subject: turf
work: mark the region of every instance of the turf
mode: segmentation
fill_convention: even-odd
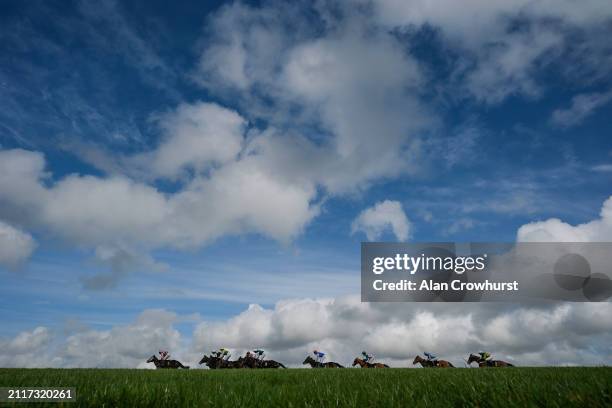
[[[225,407],[248,406],[308,407],[329,406],[355,407],[460,406],[513,406],[517,407],[536,406],[556,407],[579,406],[589,407],[612,406],[612,368],[599,367],[595,368],[519,368],[497,369],[399,369],[377,370],[346,369],[228,370],[184,370],[58,369],[0,369],[0,386],[76,387],[77,401],[73,403],[48,403],[49,406],[87,407],[96,406],[116,407],[121,406],[206,406]]]

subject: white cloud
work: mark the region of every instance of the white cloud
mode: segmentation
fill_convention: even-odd
[[[588,55],[598,55],[603,57],[580,61],[590,66],[593,71],[605,69],[596,65],[606,60],[604,50],[597,42],[609,35],[609,30],[596,31],[612,18],[612,8],[606,0],[595,0],[582,2],[542,0],[534,1],[529,0],[493,1],[482,0],[429,2],[425,0],[406,1],[396,0],[375,0],[364,2],[374,4],[375,19],[387,27],[405,29],[427,25],[440,31],[447,46],[461,54],[463,61],[456,71],[457,77],[465,82],[461,86],[478,99],[490,103],[497,103],[514,94],[537,96],[541,91],[535,75],[539,67],[552,63],[563,55],[566,63],[568,54],[562,52],[578,49]],[[583,41],[570,34],[578,31],[589,33]]]
[[[326,8],[316,9],[316,14],[308,14],[303,7],[286,7],[282,3],[256,8],[236,3],[222,8],[208,20],[214,31],[202,52],[200,67],[194,75],[208,89],[223,96],[229,92],[234,103],[239,103],[246,116],[262,118],[277,129],[292,129],[272,141],[280,147],[267,146],[273,151],[279,148],[297,155],[290,159],[274,157],[271,165],[280,173],[296,173],[299,168],[313,182],[319,183],[328,191],[334,194],[361,189],[382,177],[390,177],[417,171],[418,167],[420,133],[436,122],[435,116],[421,99],[419,89],[425,82],[425,77],[415,59],[405,51],[396,37],[383,30],[372,30],[364,16],[349,12],[342,21],[331,19],[323,30],[314,30],[309,15],[318,23],[327,18]],[[240,54],[231,65],[236,65],[238,74],[228,75],[226,55]],[[286,139],[296,139],[303,151],[288,146]]]
[[[520,227],[517,232],[517,241],[524,242],[601,242],[612,241],[612,197],[609,197],[603,204],[600,214],[600,218],[582,224],[572,225],[567,223],[557,218],[551,218],[547,220],[534,222],[526,224]]]
[[[383,177],[394,176],[414,170],[416,151],[411,151],[409,143],[418,141],[419,132],[433,123],[432,115],[418,98],[416,91],[425,81],[415,60],[405,54],[396,40],[388,34],[372,35],[359,26],[349,26],[337,34],[298,45],[289,52],[287,62],[283,70],[283,91],[287,97],[311,109],[315,109],[321,125],[331,133],[333,139],[329,146],[335,154],[330,157],[337,165],[324,176],[323,183],[332,191],[350,190],[361,181],[371,181]]]
[[[2,265],[10,268],[14,268],[18,266],[30,257],[36,246],[35,242],[31,235],[23,231],[3,222],[0,219],[0,265]]]
[[[82,327],[76,332],[63,337],[58,331],[53,331],[46,327],[38,327],[31,331],[25,331],[18,334],[13,338],[0,338],[0,365],[4,367],[102,367],[125,368],[152,368],[152,364],[147,364],[145,360],[160,349],[172,351],[172,358],[184,359],[189,354],[181,351],[185,348],[179,333],[173,325],[186,319],[164,309],[150,309],[144,311],[131,323],[124,325],[118,325],[106,330],[96,330]]]
[[[167,177],[175,177],[189,167],[193,173],[175,193],[164,193],[143,181],[118,174],[103,177],[72,174],[51,182],[46,172],[43,154],[21,150],[0,150],[0,216],[34,229],[43,231],[81,246],[103,246],[125,248],[198,247],[227,234],[258,233],[286,243],[297,235],[318,212],[316,203],[316,179],[295,173],[291,178],[283,170],[284,144],[274,150],[275,141],[282,140],[271,132],[256,134],[243,146],[245,120],[234,112],[215,105],[197,103],[193,105],[180,105],[174,113],[164,114],[159,121],[168,135],[158,148],[146,153],[120,159],[128,174],[146,173]],[[288,151],[295,156],[298,151]]]
[[[109,330],[87,330],[68,336],[60,346],[57,353],[62,360],[60,365],[72,367],[104,367],[147,368],[146,359],[161,349],[169,350],[174,352],[173,358],[180,358],[181,338],[180,334],[172,325],[178,321],[176,314],[160,309],[146,310],[139,315],[135,322],[121,326],[116,326]]]
[[[564,26],[583,28],[599,24],[609,16],[609,3],[593,0],[579,6],[567,1],[556,4],[523,0],[511,2],[471,1],[460,6],[455,2],[374,2],[374,17],[342,2],[338,14],[325,4],[290,6],[274,2],[257,8],[239,3],[222,7],[208,19],[210,32],[192,76],[220,100],[230,99],[241,113],[217,105],[198,102],[183,104],[155,118],[163,134],[158,145],[133,155],[113,159],[94,151],[89,153],[111,176],[86,176],[74,174],[55,179],[46,174],[43,154],[18,150],[0,150],[0,217],[10,223],[89,248],[128,248],[137,252],[161,247],[194,248],[226,235],[257,233],[286,243],[298,235],[319,212],[319,205],[329,195],[339,195],[361,190],[381,179],[416,173],[423,155],[423,140],[440,122],[422,95],[432,84],[427,69],[409,52],[403,36],[389,30],[429,24],[442,32],[446,47],[459,50],[469,61],[459,61],[459,81],[465,82],[474,96],[496,102],[515,92],[534,94],[539,90],[530,73],[565,43]],[[365,232],[373,237],[389,226],[400,240],[410,236],[410,223],[400,217],[392,221],[371,221]],[[468,130],[448,158],[450,164],[458,162],[473,145],[476,135]],[[130,50],[146,57],[147,68],[162,68],[154,54],[144,51],[139,41],[131,39],[121,51]],[[178,183],[176,191],[164,193],[152,182],[164,177]],[[520,16],[528,20],[511,31],[509,27]],[[267,124],[265,129],[247,128],[247,122]],[[531,24],[532,21],[561,20],[561,24]],[[117,11],[103,6],[102,11]]]
[[[42,173],[24,172],[19,167],[8,167],[0,177],[0,201],[6,204],[3,215],[21,219],[35,228],[41,228],[78,245],[130,245],[134,243],[150,247],[164,246],[185,247],[197,247],[226,234],[259,233],[281,241],[288,241],[298,233],[319,210],[310,204],[315,197],[314,185],[307,183],[291,184],[278,175],[272,174],[264,165],[265,158],[251,155],[228,164],[213,172],[210,177],[196,177],[183,189],[174,194],[165,194],[151,186],[120,176],[105,178],[90,176],[70,175],[50,185],[41,183]],[[19,151],[0,151],[0,158],[11,160],[18,155],[25,165],[34,166],[42,158],[38,154]]]
[[[272,355],[290,364],[299,365],[304,356],[314,348],[321,348],[328,352],[329,358],[344,363],[350,362],[363,348],[380,358],[399,366],[410,366],[413,355],[431,349],[461,366],[468,353],[484,348],[493,352],[497,357],[510,359],[519,365],[542,364],[574,364],[585,358],[587,364],[601,364],[612,359],[612,351],[606,342],[610,339],[612,320],[608,315],[612,304],[575,304],[553,305],[542,308],[510,308],[506,305],[495,304],[483,309],[482,305],[457,304],[451,309],[448,305],[416,304],[410,308],[400,308],[395,304],[361,303],[358,297],[330,299],[301,299],[281,301],[271,310],[255,305],[232,319],[221,322],[204,322],[195,328],[192,348],[200,351],[223,346],[233,348],[236,354],[253,347],[264,347]],[[575,354],[558,351],[562,349],[573,350]]]
[[[44,157],[38,153],[13,150],[0,152],[6,171],[0,175],[0,216],[35,231],[41,231],[83,247],[108,247],[146,249],[164,247],[195,248],[226,235],[257,233],[285,243],[297,236],[319,212],[319,204],[325,197],[364,189],[376,180],[417,171],[420,152],[419,132],[435,121],[416,92],[424,79],[417,62],[403,50],[396,37],[383,31],[371,31],[361,16],[351,16],[346,23],[315,37],[305,21],[291,27],[293,34],[286,23],[275,25],[268,22],[283,22],[301,13],[290,8],[254,8],[237,4],[222,8],[212,19],[212,26],[220,29],[203,51],[201,68],[195,76],[210,88],[258,89],[269,103],[256,100],[250,92],[241,99],[246,106],[244,116],[215,104],[198,103],[179,105],[175,110],[156,116],[163,135],[158,145],[147,151],[118,157],[98,151],[88,153],[110,176],[69,175],[55,180],[44,172]],[[161,177],[180,182],[177,190],[171,193],[162,192],[151,182]],[[264,129],[246,129],[247,117],[265,120],[270,125]],[[228,54],[234,62],[230,71],[225,71]],[[401,236],[408,234],[399,223],[395,228]],[[305,130],[320,128],[322,136]]]
[[[593,171],[600,172],[612,172],[612,164],[599,164],[601,165],[596,165],[591,167],[590,169]]]
[[[558,109],[553,112],[551,116],[551,122],[556,125],[565,128],[577,125],[582,122],[597,109],[609,102],[612,98],[612,91],[602,93],[598,93],[580,94],[573,97],[571,104],[567,109]]]
[[[612,358],[612,303],[570,303],[533,306],[514,306],[506,304],[456,304],[450,309],[447,304],[415,303],[409,308],[387,303],[361,303],[358,295],[333,299],[290,299],[279,301],[272,309],[253,304],[244,311],[226,320],[195,322],[192,339],[183,338],[174,326],[180,322],[194,321],[192,317],[182,317],[165,310],[146,310],[133,322],[106,330],[82,329],[65,337],[44,327],[20,333],[14,338],[0,339],[0,364],[9,367],[151,367],[143,362],[160,348],[168,349],[174,357],[194,367],[202,354],[221,347],[229,347],[236,358],[248,350],[258,347],[265,348],[269,357],[293,366],[301,366],[302,359],[315,348],[324,350],[332,360],[347,364],[364,349],[374,354],[378,359],[399,367],[412,366],[412,358],[427,349],[460,366],[469,353],[482,349],[490,350],[496,358],[509,360],[518,365],[608,365]]]
[[[19,333],[13,338],[0,338],[0,365],[3,367],[21,367],[26,368],[52,366],[53,362],[50,356],[50,349],[53,336],[52,332],[48,328],[40,326],[30,331],[24,331]]]
[[[360,231],[364,232],[369,240],[372,241],[379,239],[386,230],[391,230],[399,241],[405,241],[411,236],[411,224],[404,212],[400,202],[396,201],[385,200],[374,205],[374,206],[362,211],[352,223],[352,234]]]
[[[238,113],[214,104],[198,102],[193,104],[181,104],[173,111],[158,116],[158,122],[165,135],[165,140],[151,152],[144,153],[128,158],[129,165],[141,168],[144,173],[150,172],[159,177],[174,178],[180,176],[185,170],[190,168],[199,173],[214,165],[220,165],[234,159],[241,151],[246,122]]]

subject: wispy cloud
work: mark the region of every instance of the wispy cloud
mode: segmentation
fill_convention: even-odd
[[[591,167],[590,169],[593,171],[598,172],[612,172],[612,164],[599,164],[601,165],[596,165]]]
[[[573,97],[570,106],[565,109],[558,109],[553,112],[551,116],[551,121],[554,125],[565,128],[576,126],[583,122],[588,116],[592,115],[595,111],[608,103],[612,98],[612,91],[606,92],[599,92],[577,95]]]

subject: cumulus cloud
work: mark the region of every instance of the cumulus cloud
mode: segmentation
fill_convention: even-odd
[[[386,230],[391,230],[399,241],[405,241],[411,236],[411,224],[404,212],[400,202],[396,201],[386,200],[375,204],[373,207],[363,210],[352,223],[352,234],[360,231],[364,232],[369,240],[372,241],[379,239]]]
[[[172,325],[178,321],[177,315],[162,309],[153,309],[142,312],[133,323],[114,327],[109,330],[85,330],[69,336],[61,343],[57,353],[61,360],[61,365],[71,367],[104,367],[147,368],[145,360],[160,349],[175,351],[173,358],[180,358],[181,340],[180,334]]]
[[[393,303],[362,303],[357,295],[332,299],[288,299],[277,302],[271,309],[254,304],[242,312],[225,320],[195,322],[191,338],[184,338],[175,328],[175,324],[194,320],[165,310],[145,310],[132,323],[115,326],[107,330],[82,329],[65,337],[44,327],[19,333],[15,338],[0,339],[0,362],[3,367],[111,367],[152,368],[143,361],[161,348],[169,350],[175,358],[194,366],[202,355],[220,347],[230,348],[234,358],[257,347],[266,349],[269,357],[293,366],[300,366],[304,357],[315,349],[324,350],[332,360],[348,365],[363,349],[374,354],[378,359],[399,367],[410,367],[415,355],[429,349],[460,367],[469,353],[484,349],[492,351],[496,358],[506,359],[518,365],[594,365],[609,364],[612,358],[612,303],[573,303],[526,306],[502,304],[456,304],[452,309],[446,304],[416,303],[406,308]]]
[[[174,351],[174,357],[181,358],[181,336],[173,325],[181,319],[174,313],[161,309],[150,309],[144,311],[130,324],[115,326],[108,330],[96,330],[83,327],[77,332],[64,337],[46,327],[38,327],[33,330],[19,333],[14,338],[0,339],[0,365],[4,367],[106,367],[129,368],[152,368],[144,361],[161,348]]]
[[[35,242],[31,235],[0,220],[0,265],[2,265],[10,268],[14,268],[18,266],[30,257],[36,246]]]
[[[612,240],[612,197],[609,197],[603,204],[600,213],[600,218],[584,223],[576,225],[569,224],[557,218],[551,218],[547,220],[534,222],[526,224],[520,227],[517,232],[517,241],[524,242],[607,242]]]
[[[150,172],[158,177],[173,178],[180,176],[184,171],[190,168],[199,173],[213,165],[220,165],[234,159],[241,152],[246,121],[238,113],[215,104],[198,102],[193,104],[181,104],[174,110],[158,116],[157,121],[165,135],[164,141],[151,152],[143,153],[129,158],[129,167],[137,167],[146,173]]]
[[[286,243],[298,235],[319,212],[319,205],[327,195],[340,195],[365,189],[377,180],[420,172],[426,153],[423,144],[441,122],[422,93],[431,83],[427,67],[408,51],[406,36],[396,35],[404,29],[429,25],[439,28],[450,48],[457,48],[471,61],[456,64],[464,70],[455,75],[479,98],[498,102],[513,92],[538,93],[531,71],[565,44],[565,26],[580,29],[605,21],[610,12],[606,2],[591,1],[577,8],[572,1],[552,8],[548,2],[516,1],[509,3],[472,1],[458,9],[454,3],[432,5],[426,2],[368,2],[374,14],[352,7],[354,2],[340,3],[337,11],[324,4],[287,6],[273,2],[257,6],[235,3],[222,7],[208,18],[209,38],[202,46],[199,63],[192,73],[194,79],[222,101],[230,95],[236,110],[204,102],[180,103],[175,109],[153,116],[162,134],[159,143],[147,150],[112,158],[91,150],[89,155],[108,173],[104,177],[73,174],[58,178],[46,173],[43,154],[19,150],[0,150],[0,216],[9,223],[33,231],[41,231],[85,247],[188,248],[199,247],[226,235],[257,233]],[[473,147],[475,133],[466,132],[462,149],[456,149],[448,159],[451,165]],[[401,240],[409,236],[409,224],[400,220],[390,226]],[[169,193],[157,188],[159,178],[177,182],[178,188]],[[531,24],[556,19],[560,24]]]
[[[191,167],[193,174],[176,193],[168,194],[143,181],[118,174],[105,177],[72,174],[52,182],[44,171],[45,161],[41,153],[22,150],[0,150],[0,201],[3,205],[0,214],[7,219],[19,222],[30,228],[42,230],[79,245],[128,247],[134,244],[150,248],[163,246],[180,247],[197,247],[227,234],[258,233],[287,243],[317,214],[315,180],[290,178],[276,166],[270,166],[268,155],[277,153],[265,146],[274,143],[272,133],[257,134],[243,149],[244,120],[234,112],[214,105],[197,104],[192,106],[181,106],[172,114],[164,114],[164,126],[171,130],[167,139],[154,151],[125,159],[131,165],[136,161],[138,168],[146,168],[153,174],[176,176],[187,167]],[[214,170],[206,167],[215,164]],[[236,157],[243,150],[244,156]]]
[[[371,30],[361,14],[350,16],[341,25],[313,31],[305,21],[294,27],[282,22],[303,20],[303,9],[263,7],[257,8],[235,3],[212,15],[210,25],[219,30],[203,50],[201,63],[194,77],[212,91],[229,88],[259,90],[238,95],[243,114],[211,103],[180,104],[173,110],[154,116],[162,134],[159,143],[148,150],[129,155],[106,154],[88,148],[89,154],[107,174],[102,176],[71,174],[57,179],[45,172],[45,159],[41,153],[19,150],[0,150],[2,173],[0,177],[0,216],[34,231],[41,231],[83,247],[137,247],[146,250],[162,247],[193,248],[208,244],[222,236],[255,233],[286,243],[299,234],[319,212],[319,205],[327,195],[340,195],[364,189],[379,179],[417,171],[420,154],[420,133],[436,120],[418,93],[424,77],[417,61],[404,51],[396,37],[383,30]],[[161,179],[179,182],[174,192],[161,191],[153,181]],[[267,123],[261,128],[247,128],[248,117]],[[228,57],[234,67],[226,72]],[[317,17],[320,24],[324,19],[322,10]],[[114,283],[114,275],[104,280]]]
[[[40,326],[30,331],[25,331],[18,333],[14,338],[0,338],[0,346],[2,351],[0,353],[0,366],[5,367],[21,367],[26,368],[51,366],[55,363],[52,359],[50,351],[53,334],[49,328]]]
[[[517,94],[533,97],[541,94],[541,88],[535,78],[538,69],[576,52],[600,56],[584,62],[591,71],[606,70],[594,61],[607,61],[605,48],[599,44],[602,38],[609,36],[609,27],[605,28],[612,16],[612,6],[604,0],[594,0],[579,3],[569,0],[559,2],[546,0],[532,1],[528,0],[496,1],[472,0],[459,3],[453,1],[431,2],[425,1],[377,0],[371,1],[355,0],[359,3],[373,4],[375,18],[387,27],[407,30],[427,25],[440,31],[447,47],[458,51],[464,56],[454,75],[463,81],[462,87],[478,99],[488,103],[499,103],[510,95]],[[584,39],[576,40],[575,32],[589,33]]]
[[[276,3],[255,7],[235,3],[221,9],[210,17],[211,39],[202,50],[201,63],[194,75],[204,87],[223,96],[230,89],[233,101],[240,104],[246,115],[264,119],[278,129],[290,129],[283,138],[296,139],[303,151],[297,158],[270,161],[280,172],[295,173],[298,168],[306,173],[301,177],[308,177],[332,193],[342,193],[366,186],[380,178],[415,172],[420,155],[419,146],[421,132],[437,122],[437,118],[422,99],[419,90],[426,82],[419,63],[404,50],[401,42],[385,30],[372,30],[368,21],[361,15],[349,12],[343,20],[330,19],[325,7],[307,12],[306,3],[291,7]],[[238,55],[232,64],[241,67],[227,71],[227,55]],[[321,25],[320,31],[312,28]]]
[[[612,304],[572,304],[509,308],[505,305],[493,304],[484,309],[481,305],[459,304],[449,309],[448,305],[416,304],[409,308],[397,307],[397,304],[361,303],[357,296],[332,299],[301,299],[281,301],[271,310],[252,304],[246,311],[226,321],[200,323],[195,329],[192,348],[202,351],[223,346],[232,348],[238,354],[252,347],[264,347],[272,355],[290,364],[299,365],[304,356],[315,348],[325,350],[331,359],[346,363],[351,361],[363,348],[373,353],[380,359],[392,362],[399,366],[409,366],[414,355],[425,350],[433,350],[461,366],[468,353],[483,349],[492,350],[498,358],[506,358],[520,365],[563,364],[576,364],[584,359],[587,364],[601,364],[611,360],[612,352],[608,343],[612,321],[608,314]]]

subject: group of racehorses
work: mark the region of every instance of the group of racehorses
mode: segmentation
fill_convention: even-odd
[[[199,362],[200,365],[204,364],[211,369],[238,368],[286,368],[283,364],[274,360],[267,360],[255,358],[251,354],[244,357],[240,357],[236,360],[230,361],[218,356],[212,356],[204,355]]]
[[[286,368],[283,364],[274,360],[268,360],[258,359],[249,355],[241,357],[237,360],[230,361],[217,356],[212,356],[204,355],[199,362],[200,365],[204,364],[211,369],[248,368]],[[500,360],[484,360],[480,355],[470,354],[466,361],[468,365],[473,363],[477,363],[479,367],[514,367],[510,363]],[[413,365],[419,364],[425,368],[454,368],[453,364],[448,361],[440,359],[433,360],[427,359],[417,355],[413,361]],[[146,361],[155,364],[156,368],[188,369],[190,366],[185,366],[177,360],[161,360],[154,355]],[[309,355],[303,362],[304,365],[309,365],[313,368],[345,368],[337,362],[321,362],[316,360]],[[386,364],[366,361],[360,358],[355,358],[352,365],[355,366],[359,365],[362,368],[391,368]]]

